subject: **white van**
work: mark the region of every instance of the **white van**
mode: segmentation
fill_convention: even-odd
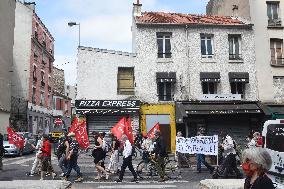
[[[276,120],[269,120],[264,123],[262,134],[263,138],[263,146],[268,152],[271,156],[272,160],[272,166],[270,170],[269,171],[271,180],[277,185],[277,189],[278,188],[284,189],[284,119],[278,119]]]

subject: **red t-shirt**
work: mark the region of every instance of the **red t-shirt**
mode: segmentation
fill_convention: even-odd
[[[263,144],[262,137],[259,137],[257,143],[257,145],[262,146]]]
[[[42,156],[49,157],[47,156],[51,156],[51,145],[49,141],[47,140],[43,142],[43,145],[41,149],[42,153]]]

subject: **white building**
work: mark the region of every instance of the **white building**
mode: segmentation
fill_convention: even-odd
[[[234,15],[252,22],[255,36],[255,44],[256,64],[259,96],[259,100],[267,106],[267,114],[275,118],[284,116],[284,68],[283,70],[284,62],[283,49],[284,29],[283,25],[284,21],[284,0],[271,1],[235,0],[210,0],[207,6],[207,14],[214,15],[225,15],[229,16]]]
[[[200,128],[204,128],[211,134],[217,133],[224,128],[231,130],[234,136],[246,135],[251,127],[256,127],[255,123],[259,121],[262,112],[256,103],[257,99],[257,83],[255,73],[254,38],[251,24],[229,17],[216,17],[173,13],[151,12],[141,12],[142,4],[134,4],[132,29],[133,35],[133,54],[86,47],[80,47],[78,55],[78,100],[112,100],[117,104],[122,105],[121,100],[137,100],[141,101],[139,118],[141,131],[148,132],[158,121],[169,150],[174,150],[175,142],[176,128],[183,131],[186,136],[196,135],[196,131]],[[87,114],[87,123],[90,112],[97,111],[97,107],[102,108],[100,102],[96,106],[96,101],[76,101],[77,113]],[[96,129],[94,118],[91,119]]]

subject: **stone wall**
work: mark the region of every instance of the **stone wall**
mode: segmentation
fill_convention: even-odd
[[[53,80],[54,90],[63,95],[65,94],[65,85],[64,70],[54,67],[53,68]]]

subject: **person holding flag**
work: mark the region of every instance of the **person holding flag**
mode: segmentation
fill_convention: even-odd
[[[10,144],[14,144],[16,146],[21,150],[24,148],[25,140],[24,138],[15,132],[13,130],[11,127],[8,127],[7,130],[8,135],[8,139]]]

